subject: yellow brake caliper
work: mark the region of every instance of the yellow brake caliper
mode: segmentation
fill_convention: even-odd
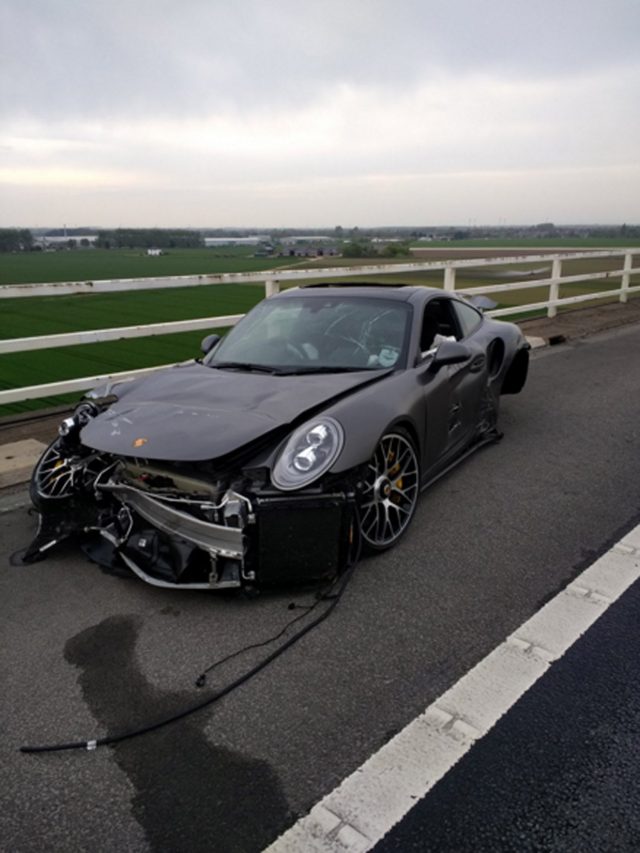
[[[400,469],[400,465],[397,461],[396,464],[388,470],[388,475],[390,479],[397,475]],[[387,462],[388,464],[393,462],[395,458],[395,453],[391,450],[387,457]],[[399,494],[391,494],[390,499],[395,503],[399,503],[401,498]],[[402,489],[403,481],[401,476],[394,484],[397,489]]]

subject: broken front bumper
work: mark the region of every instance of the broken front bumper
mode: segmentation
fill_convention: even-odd
[[[93,561],[115,570],[124,567],[149,584],[163,588],[212,589],[315,581],[333,576],[346,564],[352,535],[352,497],[346,492],[323,494],[281,496],[276,494],[245,496],[229,490],[216,506],[215,521],[205,520],[187,511],[185,502],[159,497],[123,483],[109,480],[97,487],[89,505],[90,495],[40,505],[41,527],[25,556],[26,561],[37,559],[57,541],[72,535],[80,539],[83,549]]]
[[[315,496],[308,498],[255,497],[251,500],[232,493],[227,495],[231,526],[205,522],[148,496],[132,491],[126,494],[117,489],[115,494],[130,513],[133,526],[125,541],[119,544],[119,553],[125,565],[141,578],[154,585],[196,589],[209,589],[318,580],[336,575],[347,558],[349,527],[348,502],[344,494]],[[167,567],[174,573],[173,578],[167,577]]]
[[[155,586],[206,589],[240,586],[245,562],[245,549],[244,522],[250,514],[247,510],[248,501],[232,493],[225,496],[225,518],[235,518],[243,526],[228,526],[202,520],[146,493],[123,484],[102,487],[121,503],[120,525],[125,527],[125,535],[116,535],[109,529],[97,531],[115,547],[120,558],[138,577]]]

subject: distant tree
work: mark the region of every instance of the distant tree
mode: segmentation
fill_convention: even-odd
[[[403,241],[404,242],[392,243],[387,244],[382,252],[383,257],[391,257],[391,258],[411,255],[409,242]]]
[[[30,230],[26,229],[0,229],[0,252],[8,252],[29,251],[33,249],[33,236]]]
[[[551,238],[554,237],[559,236],[559,232],[554,223],[550,222],[538,223],[533,229],[534,236]]]
[[[97,246],[107,248],[200,248],[204,246],[204,242],[201,232],[188,229],[114,229],[116,230],[100,231],[98,235]]]
[[[342,256],[352,258],[372,257],[378,255],[372,244],[368,241],[360,240],[361,241],[354,240],[343,243],[342,252]]]

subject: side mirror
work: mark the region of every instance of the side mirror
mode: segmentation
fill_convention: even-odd
[[[201,350],[205,356],[215,347],[220,340],[221,336],[217,334],[210,334],[203,339],[201,343]]]
[[[447,341],[443,341],[435,352],[431,366],[434,371],[445,365],[457,364],[467,361],[471,358],[471,353],[466,346],[455,341]]]

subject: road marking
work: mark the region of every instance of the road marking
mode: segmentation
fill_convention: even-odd
[[[266,849],[266,853],[362,853],[373,847],[457,762],[573,644],[640,575],[640,524],[590,566],[391,740]]]

